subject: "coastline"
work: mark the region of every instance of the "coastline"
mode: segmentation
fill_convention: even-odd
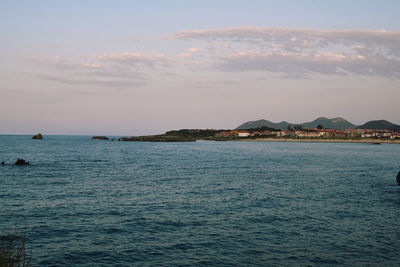
[[[247,141],[278,142],[304,142],[325,143],[371,143],[369,144],[381,143],[396,144],[400,144],[400,140],[395,140],[373,139],[361,139],[357,140],[353,139],[325,139],[297,138],[258,138],[254,139],[236,139],[239,141]]]
[[[128,137],[123,137],[116,139],[119,141],[161,142],[193,142],[201,140],[208,141],[236,141],[259,142],[293,142],[324,143],[352,143],[387,144],[400,144],[400,139],[374,139],[370,138],[354,139],[326,138],[306,138],[302,137],[298,138],[288,137],[260,137],[256,138],[252,137],[223,137],[207,136],[209,137],[201,136],[177,135],[167,135],[152,135],[148,136]],[[110,139],[106,137],[100,140],[108,140]],[[92,136],[92,140],[99,139]],[[115,138],[112,138],[111,141],[114,141]]]

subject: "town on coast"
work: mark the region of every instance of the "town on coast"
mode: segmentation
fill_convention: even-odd
[[[332,139],[371,139],[396,140],[400,140],[400,132],[392,130],[385,130],[363,129],[348,129],[344,130],[332,129],[299,129],[279,130],[275,131],[273,130],[251,129],[249,130],[237,130],[227,131],[221,132],[216,134],[216,136],[229,137],[251,137],[256,138],[260,137],[281,138],[309,138]]]
[[[168,131],[163,134],[155,135],[114,138],[110,140],[127,141],[173,142],[187,142],[199,140],[230,141],[241,141],[245,140],[266,141],[295,141],[340,142],[369,142],[376,143],[385,142],[400,143],[400,126],[385,120],[370,121],[360,126],[353,124],[342,118],[335,118],[329,119],[324,117],[320,117],[313,121],[300,124],[291,124],[285,121],[278,123],[274,123],[266,120],[250,121],[242,124],[234,129],[185,129]],[[95,136],[91,139],[108,140],[108,137],[102,136]],[[323,126],[328,124],[328,128]]]
[[[222,141],[278,141],[286,142],[290,141],[295,142],[349,142],[372,143],[400,143],[400,132],[393,130],[354,129],[339,130],[335,129],[300,129],[278,130],[262,127],[261,128],[242,130],[227,130],[205,129],[186,129],[169,131],[163,134],[157,135],[138,136],[115,138],[111,138],[112,141],[116,140],[121,141],[137,141],[160,142],[191,142],[199,140]],[[96,136],[91,139],[107,140],[110,138],[103,136]]]

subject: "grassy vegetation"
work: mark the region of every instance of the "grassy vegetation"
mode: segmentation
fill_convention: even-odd
[[[1,235],[0,246],[0,267],[25,267],[30,265],[31,255],[26,254],[26,245],[25,247],[26,240],[26,227],[22,230],[16,227],[13,231],[9,231],[6,235]]]

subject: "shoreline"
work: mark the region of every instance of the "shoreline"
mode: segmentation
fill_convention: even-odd
[[[255,139],[238,139],[238,141],[252,141],[273,142],[303,142],[324,143],[368,143],[373,144],[378,143],[383,144],[381,143],[390,144],[400,144],[400,140],[396,140],[364,139],[357,140],[345,139],[311,139],[309,138],[305,139],[299,138],[257,138]]]

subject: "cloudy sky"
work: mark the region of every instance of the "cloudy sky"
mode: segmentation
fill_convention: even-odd
[[[400,125],[400,20],[398,15],[400,1],[337,0],[333,1],[301,0],[285,1],[236,1],[232,0],[188,1],[13,1],[9,0],[0,3],[0,134],[75,134],[134,135],[161,133],[170,129],[193,128],[233,128],[248,120],[267,119],[276,122],[286,120],[295,123],[310,121],[320,116],[343,117],[358,125],[374,119],[385,119]]]

